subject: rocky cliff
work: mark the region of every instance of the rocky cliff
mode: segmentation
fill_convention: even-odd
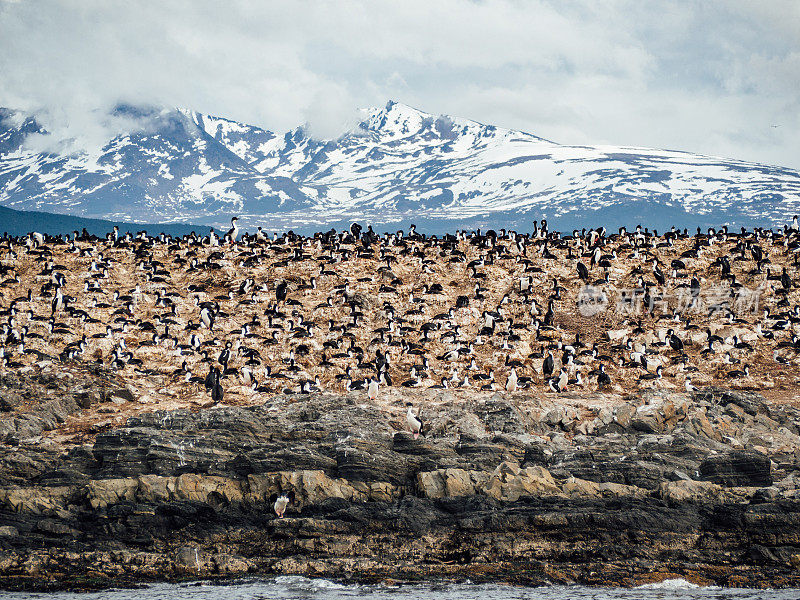
[[[504,580],[523,583],[566,582],[629,585],[678,575],[699,583],[744,586],[800,586],[800,467],[798,463],[800,409],[768,402],[756,393],[709,388],[691,394],[651,390],[621,399],[592,394],[547,398],[523,394],[467,394],[434,390],[412,396],[392,390],[373,403],[362,394],[272,395],[256,406],[144,411],[119,423],[97,419],[140,401],[109,374],[98,370],[25,369],[0,376],[0,572],[3,588],[94,587],[163,579],[281,573],[367,580],[443,577]],[[403,415],[409,400],[423,407],[424,435],[416,440],[407,432]],[[280,520],[272,510],[270,497],[293,490],[297,498]],[[92,427],[79,417],[95,414]],[[75,443],[77,427],[83,427],[81,443]]]

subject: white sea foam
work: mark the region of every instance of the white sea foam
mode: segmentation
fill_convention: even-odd
[[[674,578],[672,579],[667,579],[660,582],[645,584],[637,587],[636,589],[694,589],[702,587],[690,582],[682,578]]]
[[[671,579],[634,588],[596,588],[573,585],[562,585],[531,587],[485,583],[481,584],[452,583],[444,581],[402,584],[398,586],[343,584],[323,579],[313,579],[300,576],[280,576],[275,578],[239,580],[235,583],[202,581],[173,584],[159,583],[136,589],[113,589],[90,593],[60,592],[46,594],[26,592],[2,592],[0,598],[12,600],[251,600],[255,598],[273,598],[277,600],[344,600],[350,598],[362,598],[372,600],[712,600],[798,600],[800,590],[753,590],[698,586],[683,579]]]

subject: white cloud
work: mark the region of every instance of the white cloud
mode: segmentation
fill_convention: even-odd
[[[531,132],[563,143],[611,143],[674,148],[800,167],[800,4],[791,0],[753,3],[746,0],[654,3],[622,0],[604,2],[424,0],[346,0],[312,3],[178,1],[167,3],[142,0],[116,4],[98,0],[0,1],[0,104],[36,112],[57,138],[75,137],[79,146],[93,145],[129,124],[101,116],[119,102],[180,106],[244,121],[281,132],[306,122],[319,137],[333,137],[351,124],[356,107],[383,105],[390,97],[435,113],[448,113]]]

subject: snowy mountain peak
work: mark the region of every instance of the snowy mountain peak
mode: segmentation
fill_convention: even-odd
[[[407,105],[395,102],[390,100],[384,108],[367,110],[367,117],[362,124],[362,128],[395,138],[406,137],[417,134],[422,130],[425,123],[433,120],[432,116]]]
[[[360,126],[363,130],[378,132],[384,140],[396,140],[402,138],[412,138],[416,136],[426,137],[430,140],[438,138],[445,140],[452,140],[459,136],[467,135],[476,138],[516,135],[528,136],[528,134],[521,133],[486,125],[464,118],[445,115],[435,115],[421,111],[405,104],[389,101],[385,107],[365,110],[366,117]]]
[[[272,229],[321,230],[359,220],[390,228],[414,222],[429,229],[508,227],[526,231],[533,219],[547,218],[555,228],[646,224],[652,227],[710,225],[781,225],[790,214],[800,213],[800,171],[678,152],[622,147],[564,146],[524,133],[453,117],[432,115],[393,101],[381,108],[364,111],[360,128],[335,140],[315,140],[301,127],[283,134],[187,109],[169,110],[120,106],[120,115],[147,123],[111,140],[96,157],[40,153],[23,143],[40,128],[34,120],[0,109],[0,206],[129,221],[181,221],[212,225],[225,224],[233,213],[240,215],[242,224],[260,224]]]

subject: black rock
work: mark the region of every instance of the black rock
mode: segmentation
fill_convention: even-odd
[[[733,451],[725,454],[709,457],[700,464],[699,471],[702,480],[709,481],[730,487],[737,486],[751,486],[764,487],[771,486],[773,482],[771,471],[771,462],[768,457],[756,452],[740,451]]]

